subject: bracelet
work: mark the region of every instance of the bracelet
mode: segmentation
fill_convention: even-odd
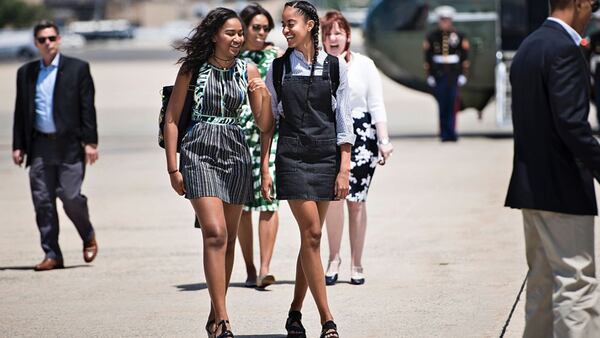
[[[168,171],[168,174],[171,175],[179,171],[178,169],[174,169],[176,170]]]
[[[386,145],[390,143],[390,142],[389,138],[383,138],[385,139],[381,139],[376,142],[380,145]]]

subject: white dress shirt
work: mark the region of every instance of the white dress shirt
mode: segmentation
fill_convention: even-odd
[[[576,45],[578,46],[581,44],[582,38],[573,28],[560,19],[553,17],[548,17],[547,20],[553,21],[557,23],[562,26],[565,31],[569,34]]]

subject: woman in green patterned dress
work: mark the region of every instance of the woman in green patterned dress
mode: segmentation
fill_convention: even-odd
[[[263,288],[275,282],[274,276],[270,274],[269,268],[279,224],[278,213],[279,200],[274,200],[270,202],[264,199],[261,194],[260,169],[260,131],[256,125],[251,110],[247,108],[242,114],[242,126],[245,132],[247,142],[250,149],[252,160],[253,200],[245,205],[243,211],[238,232],[238,237],[244,258],[247,271],[245,286]],[[273,60],[282,54],[281,50],[266,41],[267,36],[274,26],[274,22],[269,12],[257,4],[247,6],[239,13],[246,26],[244,50],[239,57],[256,65],[263,80]],[[260,266],[258,277],[256,268],[253,261],[253,234],[252,211],[259,211],[259,232]],[[269,168],[274,178],[274,161],[277,148],[273,146],[270,153]],[[277,143],[277,132],[275,132],[273,144]]]

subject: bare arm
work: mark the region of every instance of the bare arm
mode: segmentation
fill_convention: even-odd
[[[335,190],[336,199],[345,199],[349,192],[349,179],[350,169],[351,151],[352,145],[348,143],[343,143],[345,144],[340,145],[341,154],[340,169],[336,179]]]
[[[262,195],[266,200],[271,201],[272,191],[272,178],[270,174],[269,167],[269,161],[271,150],[272,143],[274,132],[274,126],[272,126],[271,129],[265,132],[261,132],[260,138],[261,148],[261,157],[260,161],[261,165],[261,189]]]
[[[167,108],[165,115],[164,137],[167,166],[173,189],[180,195],[184,194],[183,182],[181,174],[178,170],[177,157],[178,124],[185,101],[189,85],[192,75],[190,72],[185,72],[180,69],[176,79],[175,83]]]
[[[271,96],[255,65],[248,64],[248,75],[249,79],[248,88],[250,104],[256,124],[262,132],[272,129],[273,119],[271,105]]]

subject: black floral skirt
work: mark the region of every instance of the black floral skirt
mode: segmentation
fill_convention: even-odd
[[[350,183],[350,188],[349,193],[346,199],[353,202],[362,202],[366,201],[370,184],[378,161],[378,157],[379,153],[375,126],[371,123],[371,116],[369,112],[359,113],[353,112],[352,114],[356,139],[355,143],[352,149],[351,158]]]

